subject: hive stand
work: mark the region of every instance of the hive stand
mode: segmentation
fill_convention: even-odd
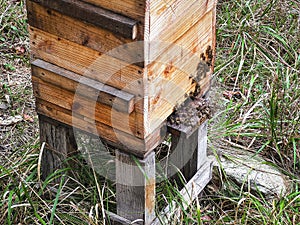
[[[116,148],[117,196],[117,217],[110,213],[111,219],[122,220],[124,224],[140,218],[143,224],[151,224],[155,216],[155,158],[154,149],[163,141],[167,129],[172,135],[174,158],[179,165],[188,160],[185,153],[190,153],[195,158],[186,164],[182,172],[188,182],[186,190],[181,193],[192,201],[210,178],[210,164],[206,159],[206,124],[199,118],[196,124],[180,128],[166,123],[172,113],[192,96],[203,96],[209,89],[214,66],[215,36],[216,0],[41,0],[26,0],[28,16],[30,39],[33,90],[36,98],[36,109],[39,114],[41,141],[46,143],[43,153],[43,177],[60,168],[62,162],[76,150],[73,128],[98,136],[109,145]],[[165,209],[166,215],[171,215],[172,209]],[[194,188],[197,180],[202,188]],[[131,182],[137,182],[138,186],[133,186]]]
[[[154,151],[142,159],[136,157],[123,151],[116,150],[116,188],[117,214],[107,211],[107,215],[111,224],[167,224],[171,216],[179,209],[175,201],[170,204],[161,212],[157,214],[155,210],[156,178],[156,160]],[[185,184],[180,192],[182,199],[183,207],[186,208],[195,200],[211,179],[212,163],[206,158],[207,142],[207,122],[203,117],[201,122],[199,119],[194,127],[179,125],[167,125],[172,138],[171,156],[170,161],[176,163],[168,165],[173,168],[177,167],[181,169],[181,174],[187,183]],[[43,153],[42,164],[42,178],[45,179],[51,174],[59,169],[63,169],[69,156],[76,153],[76,143],[72,128],[50,118],[40,115],[40,141],[47,143]],[[182,184],[180,179],[177,179],[177,185]],[[165,174],[167,177],[171,174]],[[170,170],[169,173],[174,173]]]

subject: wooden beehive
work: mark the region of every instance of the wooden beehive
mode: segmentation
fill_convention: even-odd
[[[184,102],[190,94],[196,91],[203,95],[209,89],[214,60],[216,0],[71,0],[27,0],[27,4],[32,58],[32,79],[38,113],[88,132],[97,134],[110,144],[134,154],[143,157],[152,150],[162,141],[162,128],[168,116],[173,112],[174,108]]]

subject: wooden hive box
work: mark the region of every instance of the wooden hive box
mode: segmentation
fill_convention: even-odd
[[[182,103],[194,92],[204,94],[209,90],[214,61],[216,0],[63,0],[27,0],[27,9],[28,13],[32,60],[32,79],[38,113],[64,123],[98,135],[110,144],[142,158],[160,143],[162,138],[162,129],[168,116],[173,112],[174,108]]]

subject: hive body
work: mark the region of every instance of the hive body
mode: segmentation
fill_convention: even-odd
[[[99,135],[108,143],[138,156],[145,156],[158,145],[163,137],[162,130],[167,117],[195,91],[200,95],[208,92],[214,62],[215,30],[215,0],[81,0],[28,0],[27,5],[31,45],[32,61],[32,78],[38,113],[82,130]]]

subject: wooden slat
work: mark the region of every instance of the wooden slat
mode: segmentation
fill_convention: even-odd
[[[139,21],[143,24],[145,13],[146,2],[150,0],[121,0],[123,1],[117,0],[82,0],[85,2],[93,4],[107,9],[123,15],[125,15],[129,17]]]
[[[124,38],[109,31],[104,29],[85,22],[84,21],[67,16],[54,10],[49,9],[31,1],[27,1],[27,5],[28,17],[28,21],[31,26],[35,27],[47,32],[76,43],[93,49],[99,52],[112,54],[113,57],[129,62],[134,61],[137,57],[138,51],[143,56],[143,48],[133,51],[128,50],[124,45],[132,42],[132,40]],[[113,54],[111,50],[115,48],[118,48],[117,54]]]
[[[212,20],[212,28],[213,32],[212,37],[213,41],[212,42],[213,55],[212,66],[212,70],[214,70],[214,68],[216,57],[216,43],[217,45],[216,40],[216,21],[217,5],[217,0],[216,0],[214,4]]]
[[[132,225],[132,221],[126,219],[116,214],[109,211],[105,211],[105,212],[107,216],[107,220],[108,224],[115,225]]]
[[[138,96],[144,96],[143,72],[143,68],[136,65],[129,65],[125,62],[117,59],[84,46],[80,45],[33,27],[29,27],[31,46],[31,54],[34,59],[41,59],[48,62],[76,73],[85,76],[116,88]]]
[[[211,179],[212,173],[212,162],[208,160],[207,160],[192,178],[179,193],[181,197],[182,202],[182,206],[180,208],[179,205],[175,200],[170,203],[158,216],[151,224],[152,225],[160,225],[169,224],[171,216],[177,213],[182,209],[182,210],[186,210],[191,203],[197,198]]]
[[[100,137],[109,144],[119,149],[129,153],[133,154],[138,157],[143,158],[147,156],[153,149],[161,143],[164,137],[166,130],[164,124],[144,139],[137,138],[129,134],[116,129],[96,121],[91,121],[83,116],[48,102],[39,99],[36,103],[37,111],[40,114],[44,115],[60,122],[67,125],[72,126],[88,133],[93,134]]]
[[[214,5],[215,0],[192,0],[188,1],[184,0],[171,0],[169,1],[160,0],[156,1],[151,1],[150,6],[150,29],[149,40],[153,42],[160,41],[166,43],[173,43],[184,34],[200,20],[207,12],[211,11]],[[149,53],[150,54],[149,58],[154,59],[163,53],[167,47],[167,45],[163,45],[158,48],[155,44],[152,46],[150,46]]]
[[[38,98],[59,106],[66,109],[83,116],[87,119],[91,121],[95,120],[111,127],[141,138],[144,138],[144,131],[143,120],[137,120],[136,113],[129,114],[117,111],[108,106],[85,97],[80,94],[68,91],[64,89],[43,81],[33,75],[32,79],[34,91],[35,96]],[[141,116],[140,119],[144,119]]]
[[[30,0],[40,4],[46,7],[64,14],[81,20],[106,29],[110,31],[121,35],[126,38],[136,39],[138,30],[137,29],[137,21],[127,17],[117,14],[113,12],[81,1],[71,0],[55,0],[57,1],[49,0]]]
[[[112,107],[117,110],[130,114],[134,109],[134,95],[128,93],[109,86],[82,76],[49,63],[39,59],[32,62],[32,75],[40,79],[45,82],[55,85],[61,88],[75,93],[76,92],[86,97],[91,100],[97,101],[104,104]]]
[[[149,124],[150,128],[149,129],[150,131],[156,129],[160,122],[166,120],[169,115],[171,115],[174,110],[174,108],[178,106],[184,102],[188,97],[188,93],[193,92],[195,88],[195,86],[191,86],[190,89],[183,89],[179,86],[176,87],[180,87],[177,90],[173,88],[173,84],[169,82],[163,92],[163,96],[160,96],[157,105],[152,112],[149,112]],[[200,83],[201,89],[200,93],[198,94],[203,95],[210,89],[211,83],[211,81],[206,79],[207,80],[202,80],[203,82],[204,83]],[[168,92],[171,88],[172,90],[173,91]],[[170,86],[169,88],[167,87]]]
[[[207,65],[208,63],[201,59],[200,55],[205,54],[208,47],[213,45],[213,31],[211,23],[213,16],[213,12],[210,11],[205,15],[187,32],[180,38],[156,60],[147,67],[147,71],[149,83],[149,94],[150,98],[149,105],[149,118],[150,130],[155,128],[159,123],[157,122],[164,120],[172,113],[174,106],[180,105],[189,95],[189,93],[194,91],[196,83],[194,81],[198,82],[201,89],[201,94],[206,93],[210,87],[212,68]],[[201,73],[200,70],[204,70]]]
[[[169,71],[172,69],[179,69],[184,71],[188,74],[195,74],[199,61],[201,60],[200,55],[205,52],[208,47],[213,45],[213,28],[211,22],[213,18],[213,11],[210,11],[203,16],[198,22],[179,38],[175,41],[171,43],[159,42],[151,42],[153,49],[157,43],[156,49],[163,49],[160,54],[157,58],[153,56],[152,61],[147,67],[148,73],[148,78],[152,80],[161,75],[170,77],[172,75]]]

